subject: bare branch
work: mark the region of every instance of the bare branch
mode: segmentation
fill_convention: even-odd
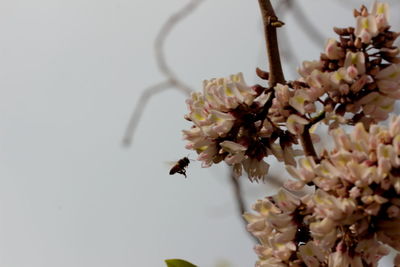
[[[151,97],[155,95],[168,89],[172,89],[174,85],[168,80],[164,81],[149,87],[144,90],[139,99],[135,107],[128,124],[122,141],[124,146],[128,146],[132,143],[133,136],[136,130],[144,109]]]
[[[154,48],[155,50],[157,64],[160,71],[178,88],[184,91],[189,95],[193,90],[183,82],[179,79],[177,77],[167,63],[164,50],[164,46],[165,40],[175,26],[181,21],[193,12],[204,0],[192,0],[181,9],[169,17],[160,30],[155,40]]]
[[[166,80],[155,84],[145,89],[140,98],[133,112],[126,129],[122,142],[124,146],[129,146],[132,142],[133,136],[136,130],[139,121],[142,115],[145,106],[151,97],[168,89],[174,88],[189,96],[193,90],[176,76],[167,63],[164,50],[164,44],[166,39],[174,27],[181,21],[193,12],[204,0],[192,0],[182,8],[168,18],[161,28],[155,40],[154,46],[157,65],[161,73],[166,76]]]
[[[294,80],[298,75],[297,71],[296,70],[298,67],[299,62],[300,62],[294,50],[289,37],[287,33],[287,31],[283,30],[280,35],[281,44],[282,58],[284,63],[287,62],[290,66],[289,70],[292,75]]]
[[[264,32],[266,40],[270,75],[269,80],[269,86],[274,87],[278,83],[284,84],[285,80],[283,72],[281,65],[278,43],[276,28],[283,26],[284,24],[283,22],[279,21],[269,0],[258,0],[262,16],[264,27]]]
[[[309,39],[313,41],[317,46],[323,46],[325,42],[325,38],[323,34],[315,27],[315,23],[312,22],[304,12],[300,4],[296,4],[298,2],[289,0],[288,3],[289,6],[292,5],[294,6],[290,8],[295,11],[292,13],[295,18],[298,25],[300,25],[306,35],[308,35]]]
[[[239,179],[235,176],[232,168],[230,168],[230,178],[234,191],[234,198],[235,198],[238,211],[239,215],[244,223],[245,228],[245,230],[248,223],[242,215],[246,212],[245,205]],[[252,239],[258,244],[258,240],[249,232],[247,232]]]

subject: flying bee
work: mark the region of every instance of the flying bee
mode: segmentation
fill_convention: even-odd
[[[184,157],[184,158],[178,160],[175,164],[170,170],[169,174],[172,175],[176,173],[177,173],[184,175],[186,179],[187,178],[186,174],[186,170],[185,168],[189,165],[190,161],[188,157]]]

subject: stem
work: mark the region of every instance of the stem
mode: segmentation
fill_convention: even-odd
[[[311,156],[315,159],[317,159],[317,155],[314,147],[313,144],[309,130],[310,127],[306,126],[304,129],[303,133],[300,136],[300,141],[306,156]]]
[[[311,120],[308,125],[305,126],[303,132],[300,136],[300,141],[306,156],[311,156],[315,159],[313,160],[318,160],[318,157],[314,147],[313,144],[309,130],[315,124],[319,122],[325,118],[325,112],[322,112],[321,114]]]
[[[285,80],[284,75],[282,69],[279,51],[277,36],[276,28],[283,26],[283,22],[279,21],[275,14],[274,10],[271,4],[270,0],[258,0],[262,16],[264,27],[268,57],[269,67],[270,72],[269,75],[269,86],[274,87],[278,83],[284,84]]]
[[[246,212],[244,200],[242,194],[241,187],[239,179],[235,176],[232,168],[230,168],[230,177],[232,185],[233,185],[236,203],[239,215],[245,227],[245,229],[248,223],[242,215]],[[251,239],[257,243],[259,243],[258,239],[253,236],[250,232],[246,231],[249,235]]]
[[[271,4],[270,0],[258,0],[263,20],[266,43],[268,55],[269,69],[269,86],[274,87],[277,83],[286,84],[281,64],[277,36],[276,28],[284,25],[284,23],[278,20],[278,19]],[[303,134],[300,136],[300,140],[303,147],[304,151],[307,156],[311,156],[316,159],[318,158],[312,142],[311,137],[309,130],[315,122],[305,126]],[[274,97],[274,90],[271,95],[264,108],[264,110],[268,111]]]

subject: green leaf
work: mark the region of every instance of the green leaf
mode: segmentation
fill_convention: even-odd
[[[184,260],[178,259],[169,259],[165,261],[168,267],[197,267],[197,266],[190,263]]]

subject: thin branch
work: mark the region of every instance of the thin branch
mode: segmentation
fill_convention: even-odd
[[[144,109],[151,97],[155,95],[168,89],[172,89],[174,85],[168,80],[164,81],[149,87],[144,90],[139,99],[135,107],[128,124],[122,141],[124,146],[128,146],[131,144],[133,136],[136,131],[138,124],[143,113]]]
[[[238,211],[239,214],[245,227],[245,229],[248,223],[242,215],[246,212],[244,200],[242,194],[241,187],[239,179],[235,176],[232,168],[230,168],[230,178],[234,191],[234,198],[235,198]],[[253,240],[257,243],[259,242],[257,238],[250,233],[251,232],[246,231]]]
[[[177,77],[167,63],[164,51],[164,46],[165,40],[171,32],[174,27],[180,22],[194,11],[204,0],[191,0],[188,4],[169,17],[160,30],[155,40],[154,48],[155,50],[157,64],[159,69],[174,85],[176,87],[184,91],[189,95],[193,90],[183,82],[179,79]]]
[[[264,28],[264,34],[265,34],[268,57],[269,67],[269,86],[274,87],[278,83],[284,84],[285,80],[284,75],[282,69],[279,51],[277,35],[276,30],[277,27],[283,26],[284,23],[278,20],[278,19],[271,4],[270,0],[258,0],[262,16]]]
[[[298,75],[297,71],[296,70],[298,67],[299,62],[300,62],[295,52],[290,40],[287,30],[282,30],[279,37],[280,41],[280,46],[282,54],[283,63],[284,65],[286,61],[287,62],[289,66],[289,70],[293,76],[292,79],[295,79]],[[282,0],[278,2],[278,4],[275,9],[278,14],[283,18],[285,17],[288,12],[289,15],[292,11],[293,4],[292,6],[291,1],[293,0]]]
[[[308,35],[308,37],[318,45],[322,45],[324,41],[324,37],[317,29],[304,12],[300,5],[296,4],[295,1],[287,0],[285,2],[288,8],[294,10],[293,14],[296,19],[298,23],[302,28],[304,32]],[[323,119],[326,113],[323,113],[308,124],[304,127],[304,131],[300,136],[300,141],[306,156],[311,156],[315,159],[319,159],[316,152],[311,138],[310,129],[313,125]],[[290,45],[287,50],[291,51]]]
[[[161,28],[155,40],[154,46],[157,65],[161,73],[166,76],[166,80],[155,84],[145,89],[140,98],[132,114],[127,126],[122,142],[124,146],[128,146],[132,143],[133,135],[134,135],[145,106],[151,97],[165,90],[173,88],[178,90],[188,96],[193,90],[176,76],[167,63],[164,50],[164,44],[166,39],[169,35],[174,27],[180,22],[194,11],[204,0],[191,0],[189,3],[168,18]]]
[[[292,0],[288,1],[288,6],[293,5],[292,10],[296,11],[292,13],[295,18],[297,23],[302,29],[305,34],[309,36],[307,37],[314,42],[317,46],[322,46],[324,43],[326,38],[325,37],[315,26],[315,22],[310,21],[309,18],[304,12],[300,4],[299,4],[295,1]]]
[[[304,127],[304,131],[303,132],[300,136],[301,145],[302,145],[304,152],[306,156],[310,156],[314,158],[315,159],[317,159],[317,154],[314,147],[311,137],[309,129],[309,127]]]
[[[280,39],[282,44],[281,46],[282,50],[282,58],[285,60],[282,62],[287,62],[290,66],[289,70],[293,76],[292,80],[293,79],[294,79],[298,76],[298,72],[296,70],[298,67],[300,61],[297,56],[293,51],[294,51],[293,47],[291,44],[290,38],[287,32],[288,31],[283,30],[280,35]]]
[[[318,156],[316,152],[311,138],[310,131],[311,127],[325,118],[325,112],[322,112],[321,114],[314,118],[304,127],[304,131],[303,132],[300,136],[300,141],[306,156],[310,156],[314,158],[316,160],[318,160]]]

